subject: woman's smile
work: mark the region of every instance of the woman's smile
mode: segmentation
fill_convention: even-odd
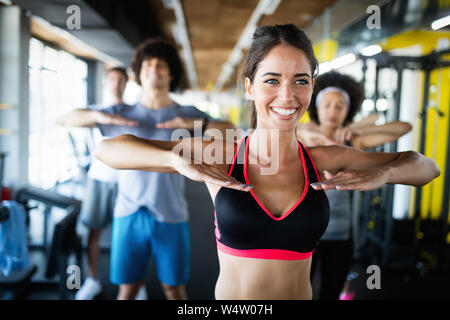
[[[293,118],[297,116],[298,110],[301,108],[294,108],[274,107],[269,107],[272,113],[276,115],[279,119],[286,120],[292,119]]]

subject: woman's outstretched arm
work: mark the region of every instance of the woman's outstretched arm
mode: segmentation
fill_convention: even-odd
[[[322,171],[328,171],[324,175],[325,179],[322,184],[312,186],[317,189],[360,190],[371,190],[380,188],[385,184],[402,184],[414,186],[422,186],[428,183],[440,175],[440,170],[434,160],[414,151],[392,153],[372,152],[365,152],[353,148],[341,146],[332,146],[328,147],[321,147],[311,148],[311,155],[316,158],[318,169]]]
[[[204,159],[203,156],[205,148],[214,144],[217,148],[225,153],[227,150],[224,142],[220,140],[208,141],[201,138],[189,138],[177,141],[164,141],[143,139],[129,134],[125,134],[114,138],[103,140],[94,151],[94,156],[101,161],[113,168],[118,169],[138,170],[153,171],[167,173],[179,173],[193,180],[218,185],[243,191],[248,191],[252,188],[226,174],[226,169],[228,166],[225,162],[227,158],[226,156],[222,158],[224,163],[219,164],[210,159]]]
[[[144,170],[148,171],[167,172],[173,173],[177,172],[173,164],[173,154],[171,151],[177,143],[176,141],[167,141],[149,140],[141,138],[129,134],[125,134],[114,138],[103,140],[96,148],[94,152],[95,157],[109,166],[115,169]]]

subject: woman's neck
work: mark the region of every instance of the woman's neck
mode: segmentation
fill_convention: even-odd
[[[269,164],[273,165],[273,161],[279,161],[279,163],[288,163],[294,160],[298,157],[298,142],[296,138],[295,131],[281,131],[277,129],[257,129],[251,134],[251,138],[249,148],[249,158],[257,159],[257,163],[265,165]]]
[[[320,127],[321,132],[328,138],[332,139],[333,138],[335,133],[338,128],[334,127],[326,127],[322,125]]]

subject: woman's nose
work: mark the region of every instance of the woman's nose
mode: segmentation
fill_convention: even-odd
[[[288,101],[292,100],[293,97],[292,96],[293,91],[290,85],[284,84],[285,85],[281,85],[278,94],[278,98],[283,101]]]

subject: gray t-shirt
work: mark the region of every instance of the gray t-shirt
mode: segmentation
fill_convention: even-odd
[[[184,177],[178,174],[164,173],[134,170],[119,170],[118,191],[114,213],[115,218],[132,214],[142,207],[147,207],[157,220],[161,222],[172,223],[184,222],[188,220],[188,209],[186,200],[184,196]],[[202,118],[207,117],[211,122],[216,120],[194,107],[190,106],[181,106],[176,103],[161,109],[148,109],[138,103],[131,106],[117,105],[101,109],[102,112],[119,115],[139,122],[139,126],[98,125],[102,135],[111,137],[123,134],[130,134],[147,139],[170,141],[172,133],[175,129],[160,129],[155,127],[156,123],[172,119],[178,116],[186,118]],[[191,131],[192,137],[195,132]]]
[[[325,232],[322,236],[320,240],[346,240],[350,239],[351,221],[351,191],[345,190],[336,190],[330,189],[327,194],[330,206],[330,219],[327,228]]]

